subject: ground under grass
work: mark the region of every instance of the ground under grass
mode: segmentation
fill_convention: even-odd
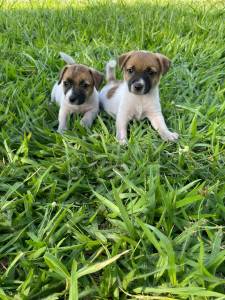
[[[21,3],[11,2],[1,4],[0,21],[0,187],[0,299],[52,299],[83,299],[225,299],[225,208],[224,204],[225,186],[225,118],[224,83],[225,57],[224,8],[222,2],[203,1],[191,2],[160,1],[149,2],[91,2],[70,5],[47,1],[43,4],[31,1]],[[115,138],[115,125],[113,120],[102,112],[91,130],[87,131],[79,126],[79,116],[71,122],[69,131],[62,136],[55,132],[58,108],[49,102],[51,89],[63,64],[58,55],[59,51],[68,52],[78,61],[102,70],[109,59],[131,49],[143,49],[160,52],[172,59],[173,66],[161,83],[161,95],[163,111],[170,128],[180,133],[179,143],[164,143],[147,121],[131,123],[128,147],[120,147]]]

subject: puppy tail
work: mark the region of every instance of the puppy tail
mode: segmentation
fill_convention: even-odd
[[[70,64],[75,64],[75,60],[70,56],[67,54],[63,52],[58,53],[60,54],[61,59],[65,61],[67,64],[72,65]]]
[[[114,60],[110,60],[106,65],[106,80],[109,81],[107,82],[116,80],[115,71],[116,65],[116,61]]]

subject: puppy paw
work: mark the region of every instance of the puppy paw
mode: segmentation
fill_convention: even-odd
[[[176,141],[179,137],[179,136],[176,132],[172,132],[168,131],[168,132],[161,133],[160,135],[163,140],[168,141]]]
[[[83,118],[82,120],[81,118],[80,125],[84,127],[89,128],[92,126],[92,120],[86,119]]]
[[[118,139],[119,144],[122,145],[127,145],[128,143],[126,138],[122,138],[124,139]]]
[[[58,128],[57,131],[59,134],[63,134],[66,129],[67,131],[67,128]]]

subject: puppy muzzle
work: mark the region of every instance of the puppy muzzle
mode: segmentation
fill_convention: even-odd
[[[131,78],[133,79],[129,80],[128,85],[129,91],[132,93],[139,95],[147,94],[150,90],[151,86],[150,79],[146,76],[141,76],[143,77]]]
[[[84,103],[86,98],[85,94],[80,92],[73,91],[69,97],[69,102],[72,104],[76,105],[80,105]]]

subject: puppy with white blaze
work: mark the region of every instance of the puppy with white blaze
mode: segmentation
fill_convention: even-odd
[[[58,120],[59,120],[58,132],[61,133],[66,129],[67,115],[73,113],[80,113],[84,114],[80,124],[90,128],[99,111],[99,96],[97,91],[103,79],[103,74],[92,68],[80,64],[76,64],[72,57],[66,54],[61,52],[60,54],[62,59],[68,64],[62,70],[58,82],[54,86],[52,90],[51,96],[51,100],[57,102],[60,107],[59,112]]]
[[[123,81],[116,80],[115,73],[116,61],[113,60],[108,62],[106,66],[106,75],[107,85],[103,87],[100,93],[100,102],[105,111],[116,118],[116,127],[117,137],[120,143],[123,144],[127,142],[127,126],[130,120],[135,119],[139,120],[145,118],[149,119],[153,127],[159,134],[163,140],[170,141],[174,141],[178,139],[178,134],[169,130],[166,125],[161,109],[159,93],[159,84],[161,76],[167,72],[170,66],[170,60],[162,54],[147,52],[149,51],[131,51],[120,56],[118,60],[119,65],[123,71],[124,79]]]

